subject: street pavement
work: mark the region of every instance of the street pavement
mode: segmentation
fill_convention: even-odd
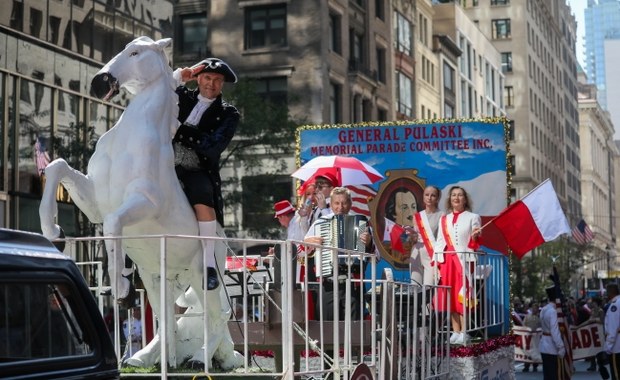
[[[576,370],[571,379],[574,380],[595,380],[602,379],[598,371],[587,371],[587,369],[590,365],[588,361],[580,360],[574,363]],[[542,364],[539,364],[538,368],[538,372],[532,372],[532,365],[530,365],[530,372],[523,372],[523,363],[516,362],[515,369],[516,379],[521,380],[532,380],[536,379],[538,380],[543,379],[542,368]]]

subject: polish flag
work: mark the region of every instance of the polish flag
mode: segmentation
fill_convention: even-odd
[[[383,241],[390,241],[391,245],[391,248],[395,250],[404,254],[403,236],[405,233],[405,229],[400,225],[386,218],[385,219],[385,225]]]
[[[544,243],[555,239],[564,234],[570,234],[571,230],[550,180],[546,180],[518,201],[512,204],[504,210],[496,217],[486,224],[492,224],[502,235],[506,244],[518,258],[522,258],[526,253]]]

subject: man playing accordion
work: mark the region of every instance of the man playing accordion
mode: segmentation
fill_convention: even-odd
[[[358,215],[354,218],[342,217],[348,216],[352,206],[352,199],[349,190],[343,187],[335,187],[330,194],[332,213],[321,217],[312,223],[304,239],[304,242],[314,244],[360,251],[363,253],[372,251],[372,240],[370,232],[366,227],[367,221],[365,217]],[[363,263],[356,259],[348,262],[346,258],[338,259],[335,264],[332,259],[334,255],[332,249],[323,250],[318,248],[312,252],[308,252],[315,247],[307,246],[308,255],[321,255],[315,258],[316,267],[307,270],[315,270],[323,283],[323,316],[325,320],[333,320],[334,284],[334,278],[332,270],[337,270],[338,292],[339,305],[338,310],[339,319],[343,321],[345,314],[346,302],[346,281],[356,278],[361,278],[363,274]],[[358,320],[361,316],[361,301],[360,282],[352,284],[351,297],[351,317]],[[354,240],[352,246],[338,246],[338,241],[342,242]],[[343,235],[351,233],[356,237],[352,239]],[[343,255],[338,252],[340,257]]]

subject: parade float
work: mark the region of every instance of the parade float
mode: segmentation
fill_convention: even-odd
[[[405,192],[414,194],[416,204],[423,207],[422,193],[425,187],[431,185],[438,187],[444,196],[452,186],[457,185],[466,188],[472,199],[473,211],[481,215],[483,226],[508,206],[510,193],[509,124],[504,117],[472,120],[433,120],[310,126],[298,129],[297,154],[299,167],[318,156],[333,155],[353,156],[375,168],[385,178],[370,185],[350,186],[354,199],[354,208],[369,217],[379,256],[375,273],[366,273],[367,278],[374,276],[381,278],[384,271],[388,270],[396,281],[423,288],[420,263],[413,262],[407,249],[395,249],[393,242],[385,233],[390,217],[390,204],[394,199],[394,193]],[[449,348],[449,377],[454,379],[507,378],[514,377],[514,338],[509,332],[509,304],[508,257],[497,251],[506,252],[501,239],[493,239],[498,232],[489,228],[485,235],[484,244],[477,255],[474,286],[478,304],[466,316],[468,333],[474,338],[468,346]],[[429,337],[431,342],[442,342],[444,326],[432,330],[438,335]],[[427,344],[423,352],[439,352],[437,345]],[[434,361],[436,357],[428,356],[421,360]],[[429,315],[436,315],[431,305],[428,309]],[[412,225],[413,219],[398,222]],[[445,323],[440,316],[433,323]],[[440,207],[446,202],[442,198]]]
[[[163,49],[170,41],[138,38],[100,71],[93,94],[109,100],[124,85],[135,96],[116,125],[99,139],[86,176],[69,167],[62,159],[53,161],[46,169],[47,179],[40,209],[42,232],[52,240],[62,240],[70,252],[79,239],[64,239],[56,215],[56,192],[60,183],[93,223],[103,223],[103,237],[92,239],[105,243],[112,294],[116,300],[128,297],[131,287],[123,273],[124,255],[133,259],[156,317],[155,336],[143,349],[118,366],[150,368],[163,378],[180,373],[198,376],[305,378],[356,378],[399,379],[504,377],[513,372],[514,346],[509,330],[508,257],[494,249],[493,231],[486,232],[485,243],[476,254],[471,274],[471,294],[476,295],[466,314],[466,329],[473,341],[460,348],[449,345],[450,327],[447,311],[435,307],[435,301],[444,287],[416,280],[420,268],[409,259],[408,248],[386,232],[394,192],[409,192],[419,206],[424,186],[436,185],[444,194],[453,184],[465,187],[471,195],[475,212],[488,221],[506,207],[509,193],[508,124],[506,119],[404,121],[347,125],[303,126],[297,130],[297,156],[299,167],[320,156],[352,156],[379,173],[369,181],[348,186],[353,194],[353,211],[368,217],[376,250],[368,253],[349,248],[310,247],[325,257],[345,264],[323,275],[323,281],[295,283],[294,263],[303,241],[288,241],[228,239],[220,232],[215,239],[222,287],[205,293],[200,276],[204,269],[192,212],[174,175],[171,141],[176,107],[169,68]],[[274,259],[267,266],[261,258],[247,256],[247,246],[258,243],[275,246]],[[322,305],[329,300],[333,306],[333,318],[324,315],[328,307],[312,310],[317,303]],[[120,325],[118,304],[114,301],[114,320]],[[115,332],[116,350],[120,358],[120,338]],[[261,353],[271,360],[259,365]],[[101,299],[101,280],[95,290]],[[233,241],[242,251],[229,249]],[[147,66],[153,75],[142,75]],[[352,298],[361,301],[352,307]],[[337,185],[347,185],[339,177]]]

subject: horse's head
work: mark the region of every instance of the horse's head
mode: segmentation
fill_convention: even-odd
[[[125,49],[113,58],[96,74],[91,83],[91,95],[107,101],[119,93],[120,88],[125,87],[132,95],[137,93],[163,74],[171,71],[164,49],[173,41],[169,38],[154,41],[148,37],[141,36],[126,45]]]

